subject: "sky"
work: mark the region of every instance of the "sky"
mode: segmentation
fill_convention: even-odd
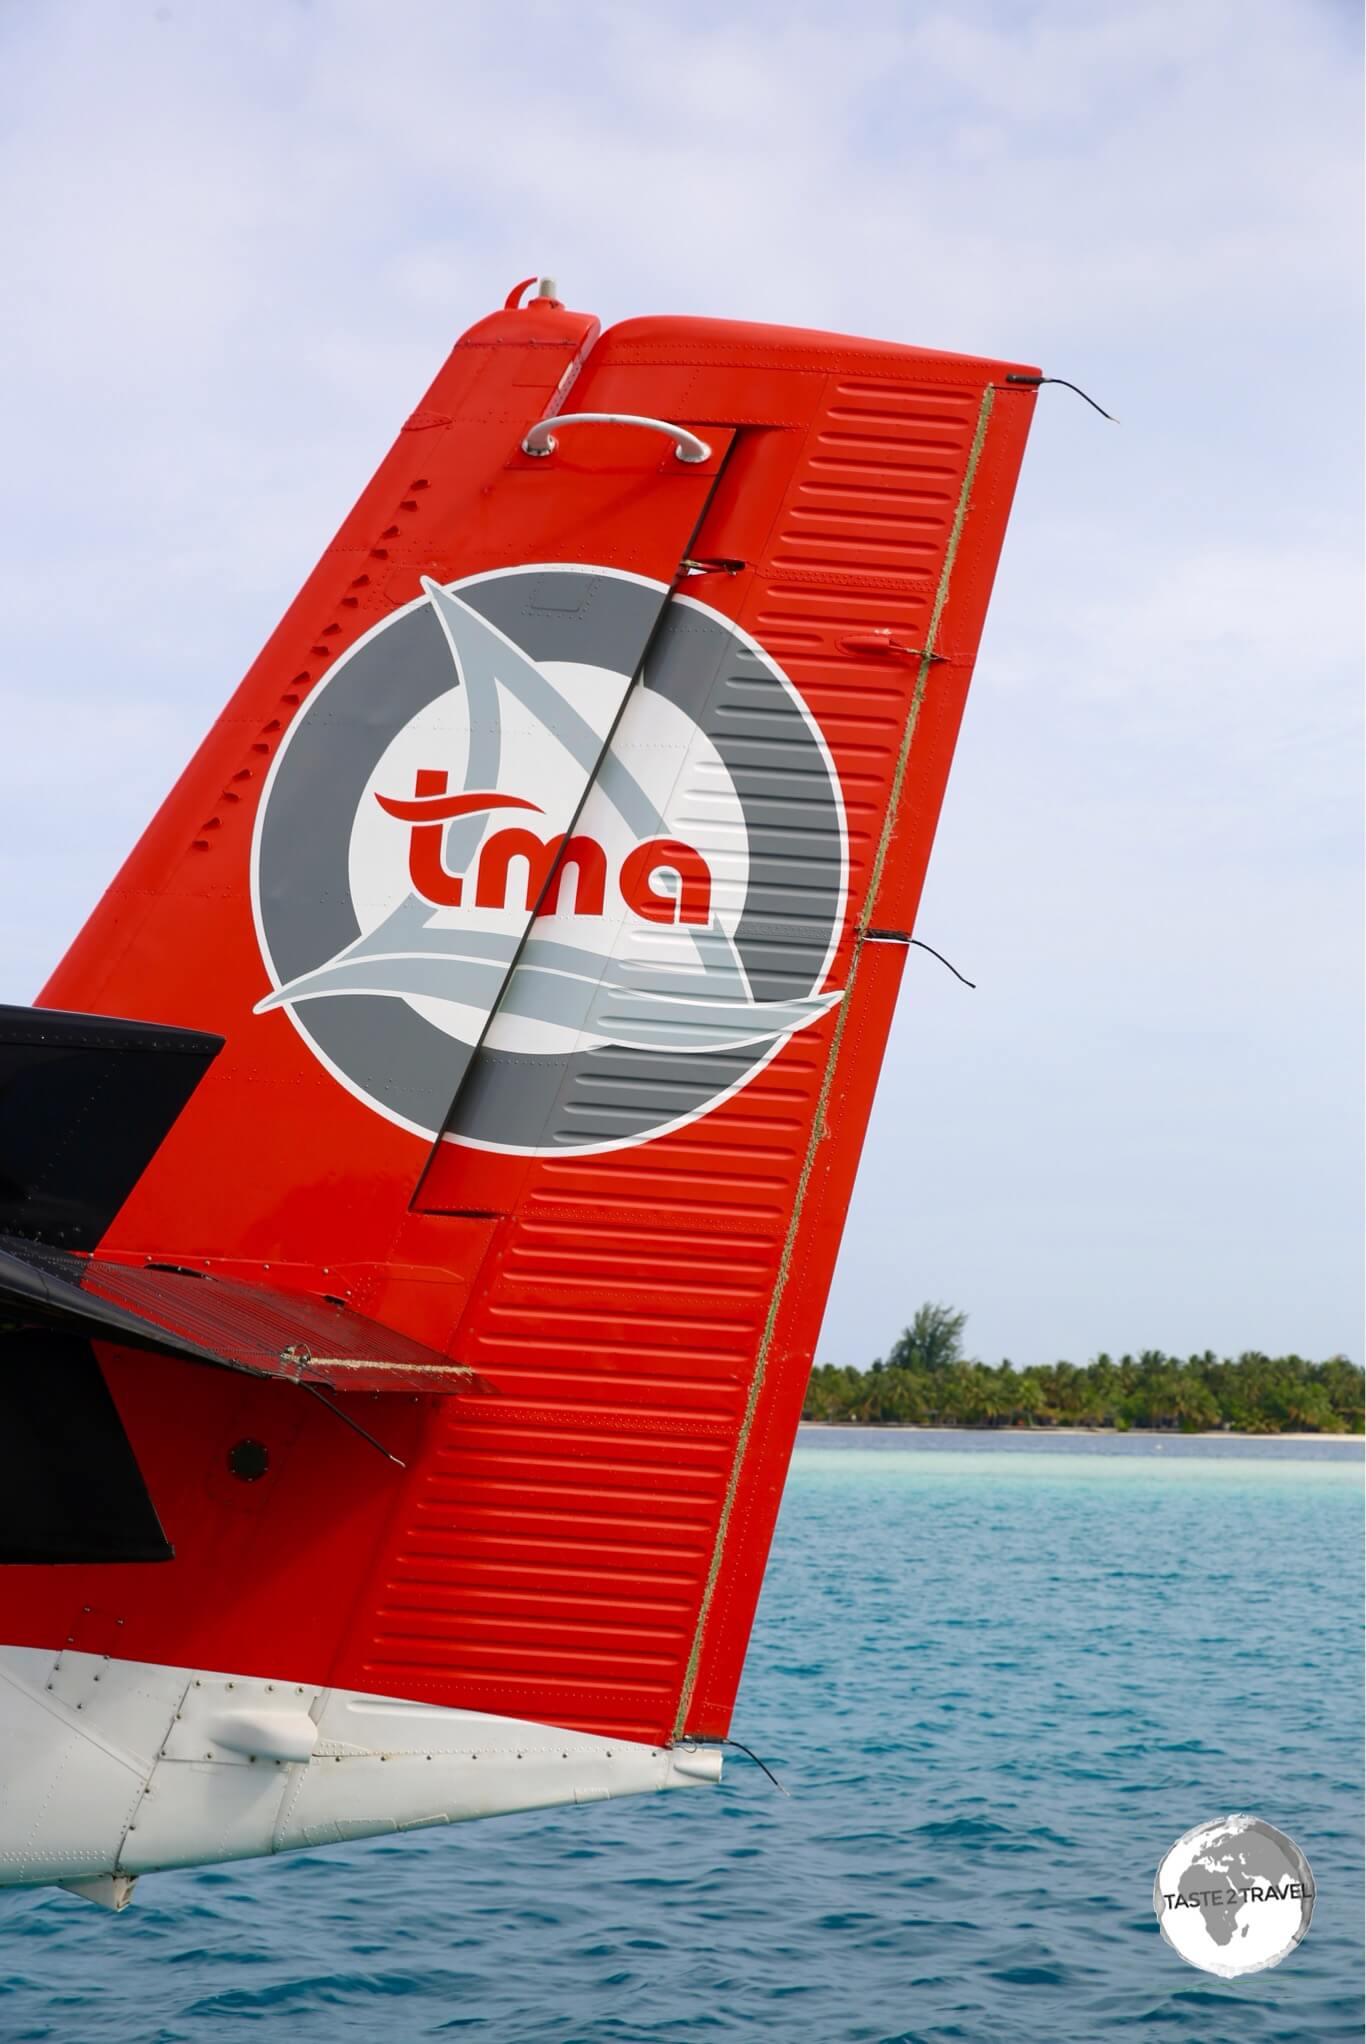
[[[0,0],[0,425],[5,451],[0,876],[6,910],[0,1000],[30,1002],[280,614],[455,338],[533,270],[604,321],[665,311],[775,321],[1036,361],[1090,390],[1122,423],[1109,426],[1063,389],[1042,391],[918,926],[978,987],[912,952],[820,1344],[821,1359],[867,1363],[927,1298],[966,1310],[972,1352],[1022,1363],[1149,1349],[1362,1354],[1360,353],[1361,23],[1355,0],[988,0],[645,6],[370,0]]]

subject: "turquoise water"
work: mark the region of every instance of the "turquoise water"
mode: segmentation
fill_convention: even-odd
[[[1085,2044],[1134,2031],[1210,2044],[1361,2036],[1361,1454],[1359,1444],[807,1433],[796,1457],[734,1729],[779,1772],[789,1800],[738,1754],[721,1789],[515,1819],[293,1858],[149,1878],[119,1919],[57,1893],[0,1896],[0,2040],[166,2044],[252,2035],[300,2044],[444,2038],[516,2044],[684,2044],[734,2038],[805,2044]],[[1310,1858],[1319,1893],[1309,1937],[1279,1969],[1227,1984],[1192,1971],[1160,1940],[1149,1903],[1155,1866],[1180,1833],[1228,1810],[1250,1810],[1291,1834]]]

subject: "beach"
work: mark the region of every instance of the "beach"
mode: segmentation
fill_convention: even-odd
[[[868,1425],[861,1422],[802,1420],[801,1434],[823,1432],[874,1434],[949,1434],[970,1439],[986,1436],[1037,1439],[1061,1437],[1151,1440],[1162,1442],[1173,1440],[1239,1441],[1253,1444],[1272,1441],[1310,1443],[1325,1442],[1355,1443],[1358,1448],[1366,1451],[1366,1435],[1340,1434],[1293,1430],[1271,1433],[1256,1433],[1231,1429],[1175,1429],[1135,1428],[1121,1429],[1066,1426],[1028,1427],[936,1427],[913,1423]]]

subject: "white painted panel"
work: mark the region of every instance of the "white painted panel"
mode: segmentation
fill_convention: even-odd
[[[116,1892],[99,1878],[246,1858],[430,1825],[717,1781],[722,1767],[718,1749],[688,1745],[670,1749],[568,1732],[520,1720],[302,1685],[30,1649],[0,1648],[0,1885],[63,1882],[99,1901]]]

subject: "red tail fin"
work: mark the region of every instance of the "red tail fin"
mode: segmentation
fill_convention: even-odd
[[[126,1658],[320,1681],[648,1739],[726,1731],[814,1345],[1035,395],[1013,366],[791,330],[692,320],[641,319],[611,330],[543,301],[484,320],[465,337],[42,997],[46,1004],[210,1032],[225,1042],[99,1242],[103,1266],[162,1264],[341,1307],[475,1373],[432,1396],[370,1391],[337,1402],[406,1466],[398,1468],[291,1383],[194,1371],[171,1355],[102,1347],[107,1376],[176,1559],[102,1566],[78,1585],[47,1568],[8,1572],[13,1639],[39,1645],[115,1623]],[[561,414],[550,453],[522,450],[528,430],[551,409]],[[249,1478],[229,1458],[249,1440],[266,1460]]]

